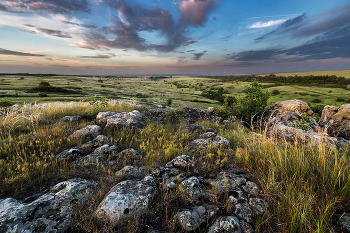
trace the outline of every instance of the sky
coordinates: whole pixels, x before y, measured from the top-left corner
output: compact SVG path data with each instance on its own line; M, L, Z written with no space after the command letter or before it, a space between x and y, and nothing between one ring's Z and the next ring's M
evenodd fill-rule
M349 0L233 0L0 0L0 73L46 73L88 75L115 75L132 74L139 75L162 74L245 74L350 69L350 5Z

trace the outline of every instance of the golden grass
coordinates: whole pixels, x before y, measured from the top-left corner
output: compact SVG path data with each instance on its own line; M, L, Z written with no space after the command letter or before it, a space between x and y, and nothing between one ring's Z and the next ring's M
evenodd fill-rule
M296 75L301 76L318 75L331 75L342 76L346 78L350 78L350 70L331 70L329 71L316 71L302 72L298 72L280 73L276 73L276 75L287 76L294 76Z

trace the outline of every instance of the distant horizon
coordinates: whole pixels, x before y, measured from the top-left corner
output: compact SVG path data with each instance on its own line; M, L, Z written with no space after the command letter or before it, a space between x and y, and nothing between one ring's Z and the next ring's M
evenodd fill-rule
M319 1L315 0L297 0L293 1L281 0L262 1L258 0L244 1L210 0L89 0L8 0L0 2L0 72L11 73L66 73L76 75L88 74L97 75L132 74L136 75L151 74L248 74L294 72L302 72L320 70L341 70L350 69L350 4L348 0Z

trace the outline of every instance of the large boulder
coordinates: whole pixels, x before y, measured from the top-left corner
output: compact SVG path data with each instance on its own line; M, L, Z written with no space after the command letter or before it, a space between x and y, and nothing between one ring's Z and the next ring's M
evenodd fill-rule
M24 202L16 200L12 198L8 198L0 201L0 232L8 233L13 232L54 232L61 233L66 232L72 222L73 210L81 205L83 205L92 193L96 186L93 182L78 178L62 182L54 186L48 193L41 195L36 195L36 198L27 198L28 201Z
M196 206L190 209L186 209L182 210L177 213L177 218L182 228L187 231L193 231L199 228L201 224L202 224L209 220L209 218L215 215L218 210L218 207L214 205L205 205L205 204L200 206Z
M76 131L68 137L68 139L83 138L88 138L93 139L95 138L102 133L102 129L100 126L96 125L89 125L81 129Z
M122 217L126 217L132 215L138 215L147 210L152 201L156 194L155 178L151 175L145 177L142 181L132 180L127 180L120 183L113 187L99 205L95 213L95 214L100 220L105 222L109 222L115 226Z
M276 103L272 105L267 106L263 111L268 113L266 117L265 118L266 121L268 126L278 124L282 124L287 125L291 123L295 123L297 119L302 119L306 117L316 116L316 115L311 109L308 105L308 104L300 100L288 100L284 101L281 101ZM301 115L304 114L304 116Z
M342 136L348 138L350 138L350 104L346 104L339 107L327 105L322 112L322 115L320 120L320 124L326 129L328 133L334 136Z
M143 122L142 121L142 115L139 111L135 110L131 112L124 112L120 113L112 112L101 112L97 115L96 119L97 123L104 125L106 129L120 129L124 127L127 127L135 129L141 129L145 126Z
M240 223L237 217L231 216L224 216L216 219L215 223L209 228L208 233L223 233L228 232L237 233L241 233L241 228Z

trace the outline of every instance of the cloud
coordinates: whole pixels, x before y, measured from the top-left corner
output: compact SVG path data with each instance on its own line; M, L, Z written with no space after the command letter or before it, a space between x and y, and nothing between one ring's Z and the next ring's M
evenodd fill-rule
M67 21L65 20L61 22L72 25L79 26L90 29L95 29L98 27L95 25L89 24L85 24L73 22Z
M243 51L230 57L227 58L229 59L233 59L237 61L250 61L265 60L269 60L275 56L275 55L279 54L279 50L275 49L269 49L265 50L257 50Z
M303 23L307 17L305 13L303 14L298 16L294 18L288 20L283 23L276 29L256 39L254 39L258 42L267 38L272 35L276 35L285 33L296 29L302 25L302 21Z
M4 11L20 13L33 13L39 11L43 11L51 13L60 14L71 14L75 12L84 12L89 13L90 11L89 4L89 0L8 0L0 4L0 10Z
M179 7L181 14L181 20L183 23L190 24L196 27L201 26L207 21L208 15L211 11L215 8L216 4L213 0L183 0L180 6Z
M103 59L107 59L112 57L116 57L117 56L113 53L111 53L101 54L98 53L92 56L80 56L80 58L92 58Z
M45 56L43 55L37 54L25 53L16 51L8 50L0 48L0 54L3 55L7 55L22 56Z
M183 56L181 57L179 57L177 63L178 65L183 64L187 62L187 58Z
M195 53L193 54L194 56L193 60L200 60L201 58L205 53L203 52L201 53Z
M288 20L284 19L280 19L278 20L273 20L266 22L257 22L253 24L250 26L249 27L250 29L261 28L269 27L283 23Z
M191 39L189 40L188 40L181 46L186 46L184 47L190 46L195 43L199 42L199 39L193 39L195 40Z
M15 30L17 30L17 31L31 34L37 34L35 31L31 30L30 30L20 28Z
M55 30L44 28L37 28L39 31L48 35L62 38L73 38L70 35L59 30Z

